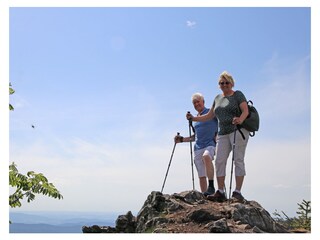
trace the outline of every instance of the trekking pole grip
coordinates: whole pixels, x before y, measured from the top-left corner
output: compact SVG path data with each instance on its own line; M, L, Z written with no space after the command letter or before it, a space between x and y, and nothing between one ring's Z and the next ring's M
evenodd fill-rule
M192 118L188 119L189 123L190 124L192 124ZM187 114L190 114L190 111L188 111Z
M193 125L192 124L192 118L190 118L189 121L189 126L192 130L194 134L195 132L195 130ZM190 111L186 112L189 114L190 114Z

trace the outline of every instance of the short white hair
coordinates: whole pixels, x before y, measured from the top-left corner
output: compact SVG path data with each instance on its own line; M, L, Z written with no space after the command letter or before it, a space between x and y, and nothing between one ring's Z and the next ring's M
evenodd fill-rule
M191 98L192 102L195 100L203 100L204 102L204 98L202 94L200 93L194 93Z

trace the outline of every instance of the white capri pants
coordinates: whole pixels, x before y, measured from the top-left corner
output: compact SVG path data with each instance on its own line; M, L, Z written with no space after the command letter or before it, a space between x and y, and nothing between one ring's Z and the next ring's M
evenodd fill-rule
M215 159L214 158L215 151L215 147L211 146L209 146L202 149L198 150L195 151L194 162L198 173L198 177L207 177L206 174L206 169L205 164L203 160L203 156L207 155L210 156L211 160Z
M219 177L226 176L226 166L229 155L233 148L234 136L234 132L226 135L218 135L217 140L217 150L215 163L216 171L216 176ZM245 137L245 141L241 134L237 129L236 133L235 148L234 154L235 176L244 176L246 175L244 159L245 155L245 152L249 137L249 133L246 129L242 128L241 129Z

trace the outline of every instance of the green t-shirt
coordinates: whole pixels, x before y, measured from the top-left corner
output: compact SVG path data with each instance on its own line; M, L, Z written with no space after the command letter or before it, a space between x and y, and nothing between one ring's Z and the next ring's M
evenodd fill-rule
M232 123L233 118L235 117L239 117L241 114L240 106L239 106L242 102L247 101L245 96L244 95L241 91L235 91L233 95L229 96L224 96L221 94L217 95L214 100L213 106L214 112L218 120L219 124L219 130L218 134L221 135L225 135L233 132L234 130L234 126Z

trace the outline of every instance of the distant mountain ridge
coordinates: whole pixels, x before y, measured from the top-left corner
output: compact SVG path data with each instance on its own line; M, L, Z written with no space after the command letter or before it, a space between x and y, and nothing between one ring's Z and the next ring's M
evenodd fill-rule
M100 213L98 212L94 213L88 212L18 212L10 211L10 220L12 223L9 227L9 232L12 233L82 233L82 225L89 225L98 223L101 224L105 224L107 223L113 225L118 214L119 213L113 212Z
M80 225L70 226L57 225L41 224L31 224L17 223L13 223L9 225L10 231L10 233L80 233L82 232L81 228L82 229Z

